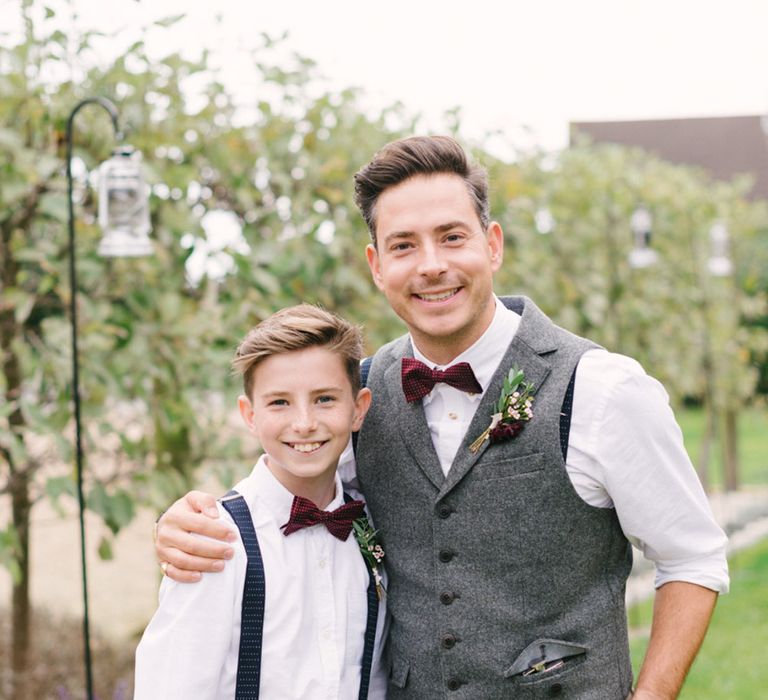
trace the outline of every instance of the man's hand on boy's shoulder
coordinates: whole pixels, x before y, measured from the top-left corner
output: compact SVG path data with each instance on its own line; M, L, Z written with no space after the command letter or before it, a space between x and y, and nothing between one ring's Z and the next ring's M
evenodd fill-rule
M192 491L176 501L161 517L156 524L155 548L157 557L165 574L174 580L183 583L192 583L200 580L202 572L215 572L223 570L225 561L233 556L235 550L224 542L234 542L238 537L219 516L216 500L212 495L198 491ZM212 539L204 539L193 536L197 534Z

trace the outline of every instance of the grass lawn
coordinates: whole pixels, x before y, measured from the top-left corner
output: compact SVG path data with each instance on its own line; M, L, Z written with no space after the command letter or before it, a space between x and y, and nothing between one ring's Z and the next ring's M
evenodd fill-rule
M747 485L768 483L768 410L753 408L742 411L739 415L739 451L741 483ZM704 412L700 409L678 409L676 416L683 432L686 447L694 465L697 465L700 453L700 444L704 429ZM712 489L717 490L722 486L722 449L717 437L712 446L710 469Z
M731 591L719 600L707 636L680 695L680 700L755 700L768 697L768 610L768 538L750 549L740 552L731 562ZM632 659L636 677L648 641L647 633L633 633L631 644ZM629 612L629 619L642 630L650 626L652 605L649 601L636 607Z

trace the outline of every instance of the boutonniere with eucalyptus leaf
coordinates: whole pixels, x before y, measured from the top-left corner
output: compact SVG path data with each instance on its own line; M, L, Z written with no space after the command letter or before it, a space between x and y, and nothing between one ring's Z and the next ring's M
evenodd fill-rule
M472 453L476 453L487 439L492 444L508 440L517 436L522 430L526 422L531 420L533 416L532 405L534 398L534 386L525 381L524 372L514 365L505 378L500 397L496 406L496 412L492 415L489 427L471 444L470 449Z
M385 554L383 549L376 539L377 530L373 530L367 517L365 516L359 518L352 523L354 535L360 548L361 553L363 557L369 565L374 577L378 598L380 601L385 591L383 580L379 568L380 562L384 558Z

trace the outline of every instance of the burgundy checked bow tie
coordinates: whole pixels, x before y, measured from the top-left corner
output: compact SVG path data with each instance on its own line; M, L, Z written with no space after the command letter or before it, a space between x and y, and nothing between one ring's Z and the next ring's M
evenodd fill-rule
M415 358L402 358L401 375L403 390L407 402L413 402L424 397L432 390L436 383L442 382L462 391L472 394L482 393L482 388L475 376L469 363L463 362L451 366L444 370L434 370Z
M289 520L281 528L286 536L304 528L320 524L325 525L329 532L340 540L345 541L351 532L353 521L361 517L364 512L364 501L354 500L346 503L333 511L320 510L314 503L307 499L299 496L295 496L292 505Z

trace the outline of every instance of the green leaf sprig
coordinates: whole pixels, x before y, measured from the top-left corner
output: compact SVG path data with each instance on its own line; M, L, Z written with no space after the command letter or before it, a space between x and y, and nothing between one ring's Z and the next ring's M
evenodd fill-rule
M535 390L533 384L526 382L524 372L514 365L505 377L499 399L496 405L496 412L492 415L490 424L483 432L470 446L470 450L473 454L477 452L485 441L489 439L492 443L513 438L522 430L524 423L530 420L533 416L532 406Z
M361 553L363 557L369 565L374 577L378 598L380 601L385 592L383 581L379 567L381 561L385 555L384 551L380 544L377 542L376 537L378 531L373 529L366 515L364 515L352 522L354 536L358 543Z

